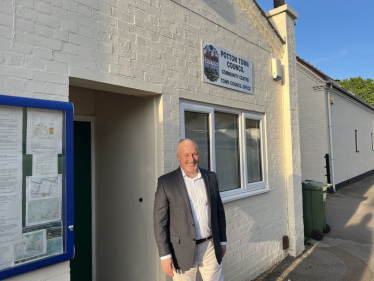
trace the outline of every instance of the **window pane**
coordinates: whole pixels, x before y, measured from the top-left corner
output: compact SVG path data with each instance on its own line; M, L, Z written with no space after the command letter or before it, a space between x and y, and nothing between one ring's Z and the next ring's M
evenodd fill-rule
M254 120L246 119L246 143L247 165L247 173L248 183L257 182L262 180L262 173L261 166L262 168L261 159L261 140L260 121Z
M215 134L216 168L217 175L220 183L220 191L225 191L240 188L240 174L239 151L238 115L215 112Z
M210 152L209 137L209 114L205 113L201 113L185 111L185 137L194 140L198 144L199 152L199 167L210 170L210 157L209 150Z

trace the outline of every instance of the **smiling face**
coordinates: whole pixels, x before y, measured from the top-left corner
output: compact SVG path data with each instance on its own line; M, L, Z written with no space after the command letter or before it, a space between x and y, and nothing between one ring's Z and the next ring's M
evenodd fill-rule
M197 145L192 140L186 139L179 143L178 148L178 152L177 157L181 167L186 174L190 177L192 178L196 177L198 173L198 169L199 159Z

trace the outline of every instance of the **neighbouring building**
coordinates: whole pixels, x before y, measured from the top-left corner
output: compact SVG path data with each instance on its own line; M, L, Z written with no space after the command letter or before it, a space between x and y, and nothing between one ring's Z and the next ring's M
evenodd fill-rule
M8 279L15 281L23 280L78 281L92 275L94 280L137 280L141 281L168 280L161 269L153 233L153 202L157 177L178 167L176 156L178 140L186 135L198 140L203 166L217 172L227 217L228 251L224 259L225 281L251 280L288 255L299 256L304 249L302 208L300 144L297 71L300 67L296 60L294 26L297 14L286 4L265 14L254 0L186 0L4 0L0 4L0 94L41 99L73 102L75 110L75 155L87 148L91 151L82 158L75 171L75 260L58 264ZM358 128L359 151L364 152L362 130ZM289 238L289 249L283 249L283 236Z
M325 74L298 56L297 61L297 77L299 94L301 165L303 179L310 179L324 182L328 182L327 175L330 171L330 181L337 189L358 181L368 176L374 175L374 107L347 90ZM329 156L326 164L325 154Z

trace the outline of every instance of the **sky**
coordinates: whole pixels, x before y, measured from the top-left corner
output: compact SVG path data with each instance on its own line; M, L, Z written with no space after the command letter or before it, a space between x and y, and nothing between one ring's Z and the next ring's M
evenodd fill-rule
M360 76L365 79L369 78L374 79L374 4L373 0L357 0L353 1L345 0L285 0L285 3L298 13L298 17L295 28L296 38L296 52L298 56L311 64L332 78L342 80ZM266 13L274 7L273 0L257 0L257 2Z

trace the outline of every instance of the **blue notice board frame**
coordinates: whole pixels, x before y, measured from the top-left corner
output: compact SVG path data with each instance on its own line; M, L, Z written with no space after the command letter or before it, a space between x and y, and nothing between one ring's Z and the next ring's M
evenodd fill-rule
M62 192L65 199L62 205L63 212L61 217L63 229L62 233L63 247L63 252L59 254L12 267L7 268L0 271L0 280L22 274L49 266L55 264L70 260L73 258L74 254L74 200L74 181L73 136L73 123L74 109L72 103L28 98L0 95L0 105L52 110L58 110L64 112L64 120L62 136L63 136L62 149L63 158L64 160L62 164L65 172L65 183Z

